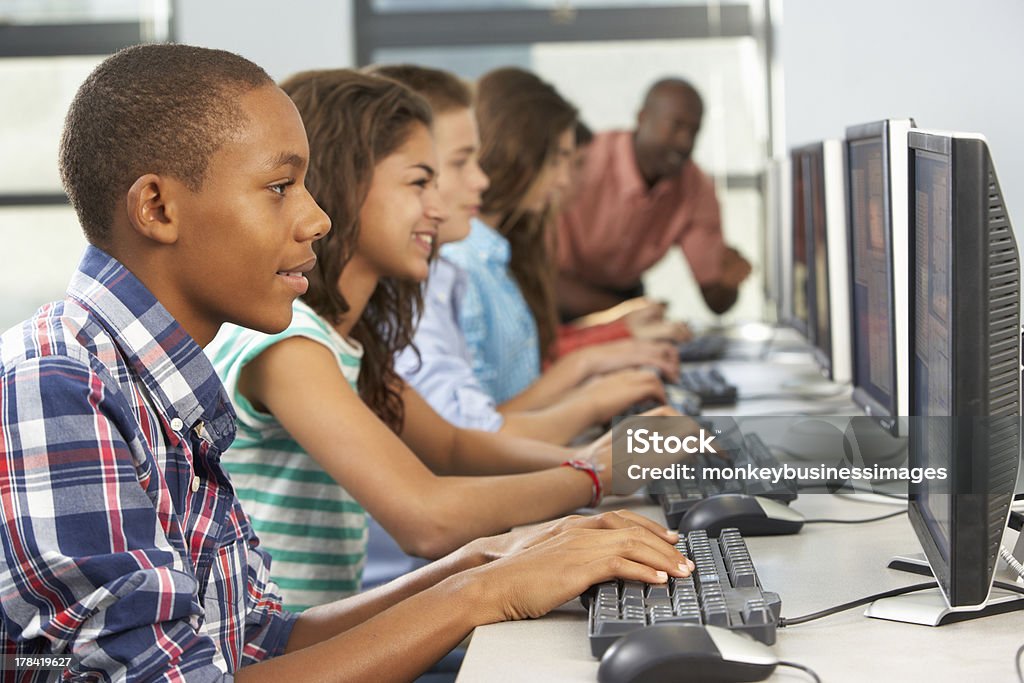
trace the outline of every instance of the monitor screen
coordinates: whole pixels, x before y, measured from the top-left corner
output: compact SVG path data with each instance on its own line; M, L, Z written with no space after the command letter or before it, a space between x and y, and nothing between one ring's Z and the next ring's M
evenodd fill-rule
M896 416L894 388L896 382L895 361L892 260L890 238L892 227L888 219L887 180L884 160L886 149L883 136L849 141L847 149L849 220L851 237L853 365L853 384L862 390L889 416Z
M810 320L813 326L809 336L819 352L819 362L825 365L831 366L832 344L829 275L828 228L826 213L825 178L825 168L823 148L819 146L814 153L808 155L805 162L807 170L807 219L809 223L809 248L810 252L809 295Z

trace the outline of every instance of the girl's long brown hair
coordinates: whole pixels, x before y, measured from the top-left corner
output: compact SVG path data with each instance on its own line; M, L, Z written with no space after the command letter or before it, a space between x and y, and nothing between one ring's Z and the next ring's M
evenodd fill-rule
M305 185L331 219L333 228L327 236L314 243L318 266L308 275L309 287L303 299L314 311L336 326L350 309L338 286L340 275L356 249L360 230L358 213L369 192L375 166L405 143L416 125L431 126L431 109L424 99L397 82L345 69L303 71L280 85L293 100L305 124L311 155ZM394 370L394 354L412 343L416 320L423 306L420 285L382 277L350 335L363 345L364 355L357 384L361 398L392 430L400 433L405 416L401 395L402 381Z
M476 85L476 112L481 138L480 166L490 179L490 185L483 195L482 214L495 213L500 216L496 229L509 240L511 250L510 269L537 323L542 358L551 357L557 333L558 320L553 290L554 267L548 245L553 206L541 214L523 210L520 205L532 185L557 152L559 136L574 125L578 111L550 85L531 73L517 68L501 68L485 74Z

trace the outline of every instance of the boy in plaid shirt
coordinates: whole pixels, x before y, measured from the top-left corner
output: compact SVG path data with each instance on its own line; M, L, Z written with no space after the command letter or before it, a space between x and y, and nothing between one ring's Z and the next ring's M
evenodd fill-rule
M0 541L0 644L6 676L23 656L15 680L46 680L33 656L72 654L65 678L93 680L190 680L310 678L318 680L412 678L454 646L477 624L540 615L592 584L616 576L653 582L688 573L670 532L626 512L562 520L528 530L475 541L451 555L375 591L295 615L284 612L269 574L270 558L261 548L218 460L234 437L234 413L202 349L226 320L271 333L288 326L292 302L308 286L304 276L315 264L311 245L331 227L303 185L309 151L301 120L291 102L261 68L231 53L177 45L147 45L126 49L103 62L80 88L67 117L59 155L63 182L90 243L63 299L0 337Z

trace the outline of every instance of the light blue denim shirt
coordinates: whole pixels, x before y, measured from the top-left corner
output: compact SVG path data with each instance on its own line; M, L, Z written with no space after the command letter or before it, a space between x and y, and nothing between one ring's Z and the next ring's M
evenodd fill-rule
M473 358L466 344L458 319L458 306L465 294L467 277L462 269L440 256L431 264L430 275L424 286L424 309L417 325L414 341L419 357L409 347L396 355L396 371L445 419L458 427L496 432L503 425L503 416L496 410L495 399L478 383L473 368Z
M510 246L507 240L492 228L479 220L473 219L469 236L461 242L446 245L441 248L442 255L464 270L467 276L465 293L458 302L458 322L473 360L473 372L481 384L499 404L519 394L538 378L541 370L537 327L529 308L508 268L510 257Z

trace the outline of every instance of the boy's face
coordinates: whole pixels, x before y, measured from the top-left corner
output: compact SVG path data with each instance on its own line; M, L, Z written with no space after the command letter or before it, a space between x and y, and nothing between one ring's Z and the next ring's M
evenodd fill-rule
M180 259L176 289L182 298L178 310L190 311L195 319L185 326L200 343L211 329L210 340L224 321L271 333L283 330L290 323L292 301L305 292L308 284L303 274L313 267L315 259L311 244L330 230L330 220L303 186L310 152L301 118L288 95L272 84L252 90L238 98L245 119L236 133L211 155L202 189L197 193L180 193L178 215L182 227L176 247L175 259Z
M471 109L463 108L448 111L436 117L434 123L434 131L441 168L438 183L441 198L450 216L440 225L439 242L443 244L464 239L470 231L470 219L478 214L482 203L482 194L489 185L489 180L480 167L478 161L480 141L476 120Z

